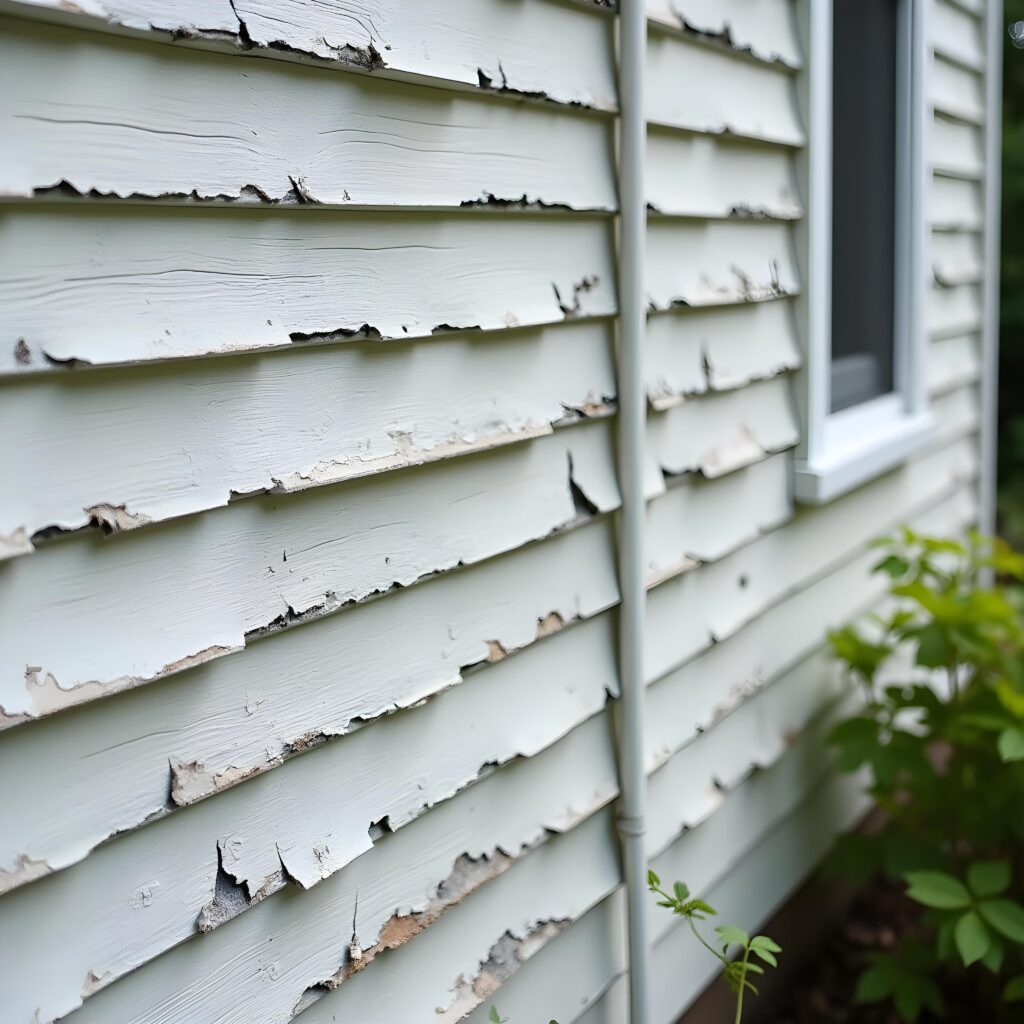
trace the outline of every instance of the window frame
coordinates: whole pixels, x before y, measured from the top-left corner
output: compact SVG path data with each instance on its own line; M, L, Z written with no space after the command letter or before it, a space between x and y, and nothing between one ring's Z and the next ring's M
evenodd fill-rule
M799 239L806 284L801 302L806 354L799 392L804 431L795 462L795 498L808 503L822 504L903 463L926 438L934 423L928 411L925 378L926 335L923 306L927 289L925 204L929 179L925 138L931 115L927 86L931 56L927 41L927 0L897 0L897 32L896 274L894 312L894 391L837 412L831 412L833 61L833 3L853 0L803 0L802 18L808 63L799 88L809 137L799 167L806 210Z

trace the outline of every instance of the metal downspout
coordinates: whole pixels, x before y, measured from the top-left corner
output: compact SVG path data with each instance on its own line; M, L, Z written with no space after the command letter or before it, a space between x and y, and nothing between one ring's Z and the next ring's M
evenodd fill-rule
M996 493L1000 276L1001 164L1001 142L1004 23L1002 0L989 0L986 12L986 93L984 217L984 273L981 404L982 418L981 441L981 486L979 516L981 530L989 535L996 532Z
M630 1024L650 1024L650 1006L646 916L649 899L646 887L645 807L646 801L645 753L643 732L645 685L644 659L645 583L645 503L643 473L645 447L646 401L642 361L646 321L644 258L647 211L644 190L644 163L646 126L643 102L643 75L646 46L646 13L643 0L621 0L619 12L619 235L618 256L619 324L617 352L618 410L617 422L618 471L621 494L618 541L618 565L621 603L619 613L619 673L621 692L618 704L618 762L621 795L617 823L621 844L627 907Z

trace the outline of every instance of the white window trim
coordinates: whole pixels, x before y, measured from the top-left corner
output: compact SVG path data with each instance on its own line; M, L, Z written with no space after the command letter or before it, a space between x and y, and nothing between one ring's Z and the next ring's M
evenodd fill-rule
M809 138L800 169L806 210L799 240L805 277L802 307L805 349L799 396L805 431L795 462L795 497L807 503L822 504L903 463L928 435L934 423L928 411L925 381L926 334L924 320L924 300L927 288L925 203L929 185L926 139L931 113L926 90L931 58L927 28L927 0L897 0L900 62L897 72L898 107L896 283L894 343L895 389L891 394L836 413L830 413L832 261L832 95L833 81L832 0L805 0L802 10L808 59L800 91Z

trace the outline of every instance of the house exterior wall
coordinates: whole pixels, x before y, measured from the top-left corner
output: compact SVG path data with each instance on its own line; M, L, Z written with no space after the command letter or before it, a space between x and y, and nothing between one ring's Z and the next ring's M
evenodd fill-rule
M1 653L0 974L4 1020L168 1024L484 1021L494 1004L513 1021L625 1021L624 904L614 826L617 579L615 569L615 12L607 4L550 0L386 0L312 4L307 0L7 1L0 8L0 108L7 145L0 166L0 220ZM793 503L791 462L802 431L793 392L803 359L797 165L807 138L797 92L807 61L792 0L648 0L647 498L646 737L649 857L660 875L684 878L731 919L754 926L780 904L865 806L854 783L834 774L821 739L846 699L820 648L824 632L876 599L865 542L900 522L947 533L977 521L986 466L980 455L985 275L986 11L979 0L931 0L928 388L936 429L907 464L817 508ZM656 1022L669 1024L701 990L713 971L667 914L649 921Z

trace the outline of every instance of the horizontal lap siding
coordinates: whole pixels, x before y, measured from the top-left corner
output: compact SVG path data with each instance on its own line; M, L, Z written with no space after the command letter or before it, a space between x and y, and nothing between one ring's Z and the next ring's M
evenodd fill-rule
M683 723L705 729L650 778L652 864L665 878L684 878L731 919L754 928L793 890L824 853L835 830L849 826L866 807L855 780L828 780L829 763L821 747L836 689L822 684L828 667L815 656L782 672L754 662L747 677L709 676L719 681L721 708L707 719L694 721L692 699L677 682L675 704L661 704L655 694L668 680L654 686L649 702L669 728L680 711ZM545 1012L558 1014L557 1019L612 1022L624 1019L623 957L616 938L624 924L621 890L615 891L523 967L501 993L502 1012L522 1014L540 991L548 997ZM656 1020L669 1024L712 978L713 966L692 955L691 941L666 914L651 917L653 959L666 980L655 983ZM925 529L954 532L970 522L976 510L968 492L960 489L913 523ZM839 622L877 590L863 589L868 561L858 559L832 589L835 602L829 613ZM706 760L697 753L704 744L710 747L722 732L723 752ZM764 625L776 627L764 649L778 651L779 621ZM827 596L819 587L806 590L808 603ZM729 640L714 649L726 650L735 643ZM809 643L819 646L820 632ZM486 1019L479 1010L474 1022ZM766 872L774 884L764 885Z
M110 510L119 509L120 528L144 525L217 508L244 494L296 491L491 448L545 434L581 415L615 411L610 324L596 320L497 333L444 334L428 342L354 342L343 348L326 346L125 370L42 375L23 385L4 388L0 431L9 436L20 423L27 432L25 448L12 453L5 469L12 488L0 534L29 537L56 528L73 531ZM131 436L136 458L126 463L118 446L123 436ZM164 425L177 418L181 428L169 435ZM31 486L40 476L46 487ZM337 395L347 394L339 409Z
M745 663L751 656L751 648L741 633L736 641L730 640L711 648L712 652L722 651L732 661L703 667L690 680L670 678L653 684L650 695L651 716L662 724L660 731L650 730L648 763L655 773L652 777L652 794L659 792L655 783L661 764L672 765L674 757L685 757L689 769L679 768L680 775L662 787L662 796L651 809L672 814L675 825L669 824L655 817L651 828L668 837L673 829L695 824L709 817L721 801L720 787L737 784L752 762L735 756L738 749L748 752L756 764L772 765L787 745L783 737L801 728L826 694L811 697L819 688L819 670L787 675L780 689L770 688L747 707L745 698L763 688L757 685L760 672L766 672L771 680L779 670L767 665L761 670L756 654L752 667ZM516 878L523 879L525 889L515 888L518 895L511 901L519 908L510 916L503 910L504 900L496 908L488 894L489 884L466 898L465 905L472 921L484 915L487 923L479 926L478 934L486 940L486 944L474 946L480 962L484 962L491 946L510 925L514 934L525 937L539 921L564 921L567 899L568 917L576 915L614 886L617 875L592 863L598 848L593 837L607 833L606 825L597 833L588 823L586 831L588 838L572 842L575 853L566 855L565 871L578 870L584 878L578 882L585 887L578 898L567 892L564 884L545 889L546 894L537 894L542 908L532 915L528 912L525 893L533 884L527 880L535 877L531 870L514 874L520 860L529 861L536 854L523 851L513 867L499 857L501 873L507 873L508 885ZM573 834L589 820L592 812L611 797L614 791L614 773L607 728L594 719L594 726L585 724L538 758L588 766L588 774L574 773L570 779L549 767L546 776L552 803L564 810L531 828L535 831L526 831L514 842L514 834L505 833L505 845L500 848L507 854L519 849L516 842L529 847L538 827L550 827ZM215 1020L218 1008L230 1004L231 994L226 994L224 1004L216 1000L208 1005L211 992L200 982L183 994L177 992L177 978L191 977L201 962L199 944L189 943L179 947L164 961L157 961L126 981L95 997L92 1006L95 1016L86 1013L82 1020L102 1020L111 1016L129 1020L152 1020L157 1006L166 1006L162 1000L173 996L181 1020ZM419 988L401 967L401 959L389 952L380 958L381 977L373 974L379 967L357 976L324 999L324 1011L345 1017L349 1012L359 1019L360 1009L368 1006L360 994L369 984L373 992L388 992L404 1006L417 1009L421 1015L432 1009L433 990ZM244 938L273 916L272 904L281 902L282 910L294 898L282 893L254 906L200 941L209 943L205 971L224 977L217 966L218 949L231 958L230 977L237 977L244 988L249 980L249 965L237 962L239 948L248 948L251 940ZM807 591L807 607L828 608L818 611L822 623L841 621L851 605L850 584L854 587L852 603L856 606L868 601L873 588L864 588L865 560L861 558L834 581L828 580L826 590L819 586ZM457 801L470 801L478 786L480 800L493 807L500 806L504 809L500 819L509 830L515 827L515 817L508 814L509 807L500 795L487 799L484 793L489 787L512 784L514 774L526 771L532 760L517 762L483 779L458 797ZM954 488L950 498L938 503L926 523L933 528L954 528L971 512L955 499L964 493ZM435 938L433 951L429 940L411 944L409 949L418 948L416 959L451 964L451 941L441 942ZM271 926L261 941L264 945L276 938L280 942L269 955L294 957L302 954L290 948L293 942L301 942L300 932L292 939ZM399 894L408 883L403 878L410 868L406 867L387 879L388 895L383 901L386 907L407 905ZM367 867L405 834L401 826L396 833L353 862L352 869ZM466 841L462 833L435 840L450 851L449 864L458 858ZM768 621L765 625L762 657L778 647L770 642L770 636L777 637L783 621ZM277 988L296 999L301 993L283 963L281 973L284 980ZM690 743L695 727L707 728L738 703L738 709L718 726ZM373 906L367 910L367 932L360 930L360 939L368 944L375 938ZM596 744L595 751L604 751L604 761L596 754L578 762L567 758L583 758L578 743L585 743ZM410 843L413 839L413 829L427 828L432 816L441 812L439 807L408 826ZM512 709L508 702L497 702L489 706L489 715L502 718ZM788 609L783 605L779 610L799 623L806 613L798 606ZM530 799L529 814L542 813L548 802ZM58 885L72 874L70 870L41 885ZM325 979L309 975L309 966L303 965L304 979L311 984ZM182 827L201 811L197 808L181 816ZM696 700L692 694L692 685L698 680L705 689ZM348 923L349 902L336 912L339 918ZM170 825L171 818L168 822L150 826L138 835ZM806 640L813 648L819 642L820 632ZM523 783L516 783L523 794L534 792ZM511 665L526 655L515 654L507 664ZM257 995L249 988L245 997L253 1001ZM417 970L416 978L427 977L430 972ZM336 882L329 880L321 884L335 889ZM155 858L131 858L152 864ZM482 677L463 686L475 686L482 682ZM455 813L453 800L451 810L442 810L445 816ZM217 801L212 801L207 808L212 815ZM595 881L587 882L594 871L598 871ZM458 973L445 974L445 979L454 979ZM433 884L440 885L447 876L441 876ZM457 908L448 911L456 921ZM462 937L463 927L458 927L454 933ZM242 785L236 793L243 794L247 787ZM686 707L678 705L681 698L687 701ZM561 839L553 838L548 843L561 843ZM478 849L469 856L482 856ZM167 848L165 839L158 848ZM605 769L594 770L602 762ZM346 895L351 898L352 890L347 888ZM552 644L553 637L543 644Z
M95 531L14 561L4 569L9 583L0 600L5 657L3 704L7 718L32 717L168 675L189 665L238 652L254 636L327 614L346 605L460 565L478 562L570 525L578 515L575 492L605 511L617 505L608 420L598 420L531 442L443 463L290 494L253 497L204 514L103 539ZM159 602L145 601L149 593L159 593Z
M21 780L0 821L0 982L11 1019L137 1024L362 1020L485 1021L493 1004L510 1019L624 1020L623 902L614 827L616 661L615 478L614 14L601 4L547 0L352 4L90 1L72 16L41 0L4 4L5 131L19 146L4 168L2 402L4 500L0 770ZM878 600L865 543L900 522L955 533L977 515L982 115L969 79L981 62L963 4L937 17L928 384L938 429L907 465L820 509L793 505L790 462L800 434L791 380L802 368L796 228L804 210L794 167L805 133L795 94L804 59L791 2L652 0L648 6L647 452L646 766L650 776L649 854L664 877L682 877L744 925L766 917L864 808L854 783L836 777L821 741L844 698L820 645L825 632ZM657 1021L669 1024L710 978L668 915L650 917Z
M175 208L38 205L13 207L0 228L0 298L6 311L0 358L8 371L52 368L57 363L105 364L183 358L363 335L389 340L422 337L452 329L494 330L562 321L567 316L607 316L616 310L609 223L595 215L578 217L409 214L292 210Z
M605 117L582 117L552 103L541 109L427 87L416 87L279 62L256 67L225 54L190 51L95 34L53 30L44 35L27 23L10 20L3 24L0 73L9 106L3 127L14 151L0 179L0 190L11 197L47 193L64 181L68 192L103 196L393 207L448 207L497 200L609 210L615 205ZM40 81L31 71L44 63L55 71Z
M650 777L649 852L662 878L683 878L731 919L754 928L794 889L822 856L834 832L851 825L866 807L856 781L834 776L821 746L838 694L819 650L827 628L871 606L881 593L863 545L902 521L937 533L956 533L976 521L977 504L982 256L981 84L970 52L973 36L939 46L930 86L936 121L930 160L936 171L928 208L933 278L926 305L928 390L938 426L931 441L907 466L820 509L794 509L783 473L798 425L784 399L790 373L800 369L802 346L792 304L802 276L785 223L801 216L800 194L791 188L794 149L802 140L786 70L801 65L800 53L756 34L739 9L675 2L650 4L652 125L648 133L650 221L646 379L650 402L649 439L670 486L650 503L647 740ZM617 888L526 960L493 1001L513 1019L541 1014L591 1024L619 1022L627 1017L623 893ZM670 1024L712 978L715 966L692 955L691 938L655 909L651 916L655 1020ZM700 249L700 270L690 278L686 257ZM686 231L700 242L685 249L672 241ZM718 739L725 753L700 758ZM487 1004L469 1019L483 1024ZM727 78L732 89L706 87ZM701 184L714 167L715 186ZM701 54L684 68L690 49ZM756 212L757 223L737 223ZM705 88L685 87L699 77Z
M277 0L185 0L170 7L158 0L85 0L74 8L83 16L63 19L75 27L99 30L133 30L183 47L214 47L255 57L314 63L320 66L370 72L379 77L410 78L547 99L555 102L609 110L616 108L612 23L597 4L572 5L546 0L531 0L512 6L500 0L451 0L441 5L409 5L403 0L357 0L353 3ZM62 0L7 0L6 6L27 17L57 16L68 8ZM568 37L579 45L565 46Z
M984 153L985 131L992 115L985 110L986 71L984 6L936 0L932 8L931 39L933 50L929 97L934 109L931 192L926 206L930 287L925 309L925 322L929 338L926 369L927 387L933 402L948 418L981 430L980 383L982 372L982 338L986 268L984 262L984 191L987 186Z
M19 157L4 166L4 411L6 500L2 515L6 673L0 758L17 773L32 759L54 757L3 812L1 931L60 946L53 958L23 957L1 969L6 1008L15 1020L100 1016L289 1020L324 984L345 978L348 942L332 939L358 888L361 962L412 937L555 830L581 823L576 846L597 840L595 811L615 796L615 769L604 706L616 691L612 512L619 502L612 455L615 397L610 318L615 314L612 15L599 7L533 0L413 11L406 5L179 5L172 14L142 2L47 19L47 5L5 5L4 127ZM551 774L585 781L584 790L550 788ZM438 973L439 1006L456 981ZM611 841L600 844L607 868L618 862ZM291 950L270 964L258 946ZM665 491L652 458L649 492Z

